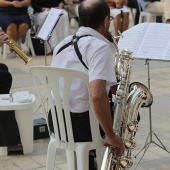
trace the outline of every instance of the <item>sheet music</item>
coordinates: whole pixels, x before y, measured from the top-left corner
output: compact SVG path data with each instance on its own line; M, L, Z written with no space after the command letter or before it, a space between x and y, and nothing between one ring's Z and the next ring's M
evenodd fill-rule
M164 57L164 53L166 49L167 45L170 40L170 28L168 24L163 24L159 23L155 24L156 23L150 23L146 32L144 36L140 46L136 55L136 57L141 58L145 58L145 56L147 56L151 59L167 59L165 58Z
M47 41L52 31L60 17L63 12L63 10L61 9L50 8L52 9L50 10L48 15L45 20L40 30L36 36L36 37L41 39Z
M145 33L149 23L144 23L137 25L133 27L122 33L123 38L120 38L118 45L119 50L121 51L126 48L127 49L131 50L132 52L133 50L133 55L136 56L137 50L141 42L141 40L144 34Z
M141 23L143 24L139 24L131 28L125 32L125 36L121 39L120 43L118 46L120 50L127 48L133 51L133 56L134 58L153 59L160 60L158 59L165 60L170 60L170 24L156 23ZM128 38L130 40L125 40Z
M167 58L165 59L170 60L170 40L169 43L166 49L164 54L164 58Z

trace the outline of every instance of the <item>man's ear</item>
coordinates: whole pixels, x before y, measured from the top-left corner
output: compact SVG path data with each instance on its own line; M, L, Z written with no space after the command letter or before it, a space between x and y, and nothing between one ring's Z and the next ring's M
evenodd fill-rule
M107 26L108 20L108 16L106 16L103 23L105 29Z

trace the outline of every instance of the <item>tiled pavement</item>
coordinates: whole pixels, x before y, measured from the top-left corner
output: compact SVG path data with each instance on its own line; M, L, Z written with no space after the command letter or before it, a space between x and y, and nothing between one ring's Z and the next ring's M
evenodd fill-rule
M151 89L154 99L152 107L152 119L153 131L164 144L169 151L170 149L170 109L170 62L154 61L150 61L150 67ZM34 140L34 150L32 154L24 155L17 153L7 156L0 156L0 170L45 170L45 166L47 149L49 139ZM9 58L4 61L0 55L0 62L3 62L7 64L11 73L13 77L13 83L11 91L13 92L17 90L28 90L36 95L31 78L29 74L29 67L33 65L45 65L45 61L44 56L39 56L33 57L31 61L25 66L24 63L20 58ZM137 170L170 170L170 154L166 152L155 144L151 143L141 162L137 168ZM140 129L136 136L137 143L137 147L133 151L133 156L138 153L145 144L146 138L149 132L149 112L147 108L138 110L141 114ZM131 82L136 81L142 82L143 84L147 85L148 80L147 73L148 75L147 68L144 60L134 60L132 72L131 77ZM67 170L67 163L65 153L65 151L57 149L56 157L55 170ZM40 108L39 110L39 104L37 99L34 116L39 117L43 116ZM133 157L134 165L131 169L134 170L137 163L142 155L142 152L135 160ZM50 54L47 58L48 65L50 64L52 56ZM159 144L153 135L153 141Z

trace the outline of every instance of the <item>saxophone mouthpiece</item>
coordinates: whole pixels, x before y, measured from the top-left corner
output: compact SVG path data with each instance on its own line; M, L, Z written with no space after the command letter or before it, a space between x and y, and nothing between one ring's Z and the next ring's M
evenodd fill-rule
M112 37L111 32L108 32L106 36L106 39L110 41L112 44L114 40L113 39L113 35Z
M122 33L118 30L118 32L121 38L123 38L123 37Z

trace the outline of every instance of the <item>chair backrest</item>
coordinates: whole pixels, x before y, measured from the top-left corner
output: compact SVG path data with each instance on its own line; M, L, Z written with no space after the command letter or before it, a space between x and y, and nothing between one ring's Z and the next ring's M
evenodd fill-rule
M74 149L75 144L73 136L72 126L71 122L69 104L69 100L70 87L73 80L78 78L82 80L83 80L87 87L88 89L89 83L88 75L82 72L74 70L69 69L59 68L47 66L34 66L30 68L30 72L32 76L33 80L45 114L46 114L45 107L44 108L43 98L41 95L42 86L40 89L39 86L42 85L48 98L50 109L51 107L53 126L54 124L54 133L56 141L57 148L70 149ZM94 145L101 146L101 137L99 131L99 124L95 116L91 102L90 97L89 98L89 115L91 128L92 138ZM64 85L63 89L60 89L59 82L61 78L64 83ZM61 103L60 97L60 93L64 94L63 95L63 103ZM56 117L55 111L55 107L56 105L57 112L57 117ZM64 114L65 118L63 118L63 114L62 109L64 110ZM66 132L68 136L68 140L67 142L66 136ZM66 128L65 125L64 120L66 123ZM59 137L59 133L60 131L60 135ZM58 116L58 122L57 119ZM81 129L80 132L81 134Z

